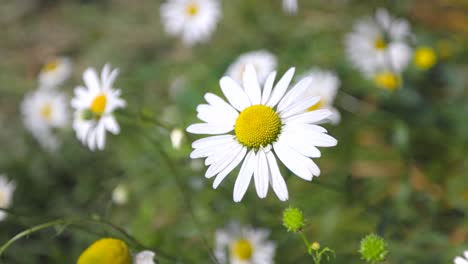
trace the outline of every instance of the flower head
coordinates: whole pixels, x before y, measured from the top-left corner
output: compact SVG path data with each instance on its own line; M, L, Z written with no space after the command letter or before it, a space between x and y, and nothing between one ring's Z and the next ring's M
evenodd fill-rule
M105 238L99 240L95 242L84 251L80 256L76 264L93 264L97 263L102 264L131 264L132 262L131 254L129 249L125 242L121 240L112 238Z
M165 29L170 35L179 35L185 44L190 45L207 40L215 29L217 23L221 16L221 9L218 0L169 0L160 7L161 15Z
M5 175L0 175L0 208L9 208L12 202L13 194L16 188L16 186L14 182L8 180ZM0 211L0 221L4 220L6 218L7 214L6 212L2 211Z
M410 27L407 21L402 19L396 19L390 16L385 9L378 9L374 18L366 18L358 21L355 25L353 31L346 36L346 51L349 58L356 68L368 76L373 76L376 71L381 71L384 69L389 69L398 73L402 72L406 67L411 59L412 49L407 43L411 35Z
M204 96L208 103L197 106L198 118L207 123L193 124L186 129L189 133L215 135L193 142L192 146L195 150L191 154L191 158L207 158L204 163L210 166L205 175L208 178L216 176L212 187L217 188L223 179L242 162L239 174L235 183L233 197L237 203L243 198L253 176L257 193L260 198L266 197L269 183L280 200L284 201L288 199L287 187L277 164L277 157L291 171L298 176L309 181L320 174L320 169L310 158L320 158L320 152L317 147L328 147L335 146L337 142L334 138L326 134L326 130L314 124L330 116L331 112L326 109L311 111L305 111L318 102L321 98L313 96L304 98L300 96L311 83L311 78L305 78L297 83L291 90L287 92L288 87L294 74L294 68L289 69L273 88L276 71L269 74L263 89L261 89L254 66L249 64L244 72L242 86L229 77L223 77L220 81L221 88L229 103L214 94L209 93Z
M388 253L388 247L384 239L379 236L375 234L371 234L363 238L361 242L359 251L363 260L373 263L378 262L384 261Z
M60 85L67 80L70 76L72 72L73 67L70 59L66 57L59 57L48 61L42 68L40 72L38 77L39 83L39 87L44 88L55 88Z
M298 10L298 0L282 0L282 4L283 10L284 12L290 15L294 15L297 14Z
M184 137L183 131L177 128L171 131L170 136L171 142L174 149L180 149L182 141Z
M414 55L414 62L417 67L421 69L426 70L430 68L435 65L437 61L437 57L435 52L433 48L427 46L424 46L417 48Z
M120 205L125 205L128 201L128 189L126 185L124 184L118 184L114 189L112 193L112 200L115 204Z
M457 256L454 260L454 264L468 264L468 251L465 251L464 253L464 257L461 257Z
M154 260L155 254L154 252L147 250L137 253L134 259L134 264L155 264Z
M53 129L63 128L67 125L69 116L69 111L68 109L65 95L59 92L47 89L39 89L26 95L21 105L21 110L25 127L30 131L44 149L51 151L56 150L59 145L59 140L54 133Z
M255 68L257 73L258 81L262 84L264 83L269 73L275 70L277 66L277 59L275 55L265 50L258 50L245 53L239 56L237 60L229 66L225 74L240 83L242 82L242 77L245 70L247 64L252 64Z
M285 226L289 232L299 232L302 228L304 225L304 219L302 211L300 209L292 207L289 207L283 211L283 226Z
M111 70L110 65L106 64L103 69L100 80L94 68L89 68L84 72L83 77L86 87L81 86L75 87L75 96L70 103L75 110L73 126L79 140L93 150L97 149L104 150L106 130L114 134L119 134L120 128L113 114L116 109L125 107L126 104L124 100L120 98L120 90L113 88L114 81L118 74L118 69Z
M274 263L273 260L275 252L275 244L267 239L269 232L263 229L254 229L247 227L242 227L237 223L232 223L228 228L219 230L216 231L215 244L215 256L221 264L225 264L229 263L236 264L269 264Z

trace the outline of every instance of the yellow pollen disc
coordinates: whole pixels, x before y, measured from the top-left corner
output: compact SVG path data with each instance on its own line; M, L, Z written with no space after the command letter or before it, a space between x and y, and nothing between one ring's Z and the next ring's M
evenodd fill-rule
M377 85L385 89L392 90L394 90L400 87L401 82L401 78L397 75L395 73L389 72L380 72L382 73L378 73L375 77L375 81Z
M187 4L186 11L189 16L194 16L198 13L199 9L199 8L197 4L192 2L188 6Z
M40 110L40 114L44 119L49 120L51 119L53 109L50 103L46 103L48 104L43 105L41 109Z
M257 149L261 146L266 146L276 141L281 129L281 121L277 113L271 108L267 106L259 104L248 107L241 112L238 117L235 124L235 134L239 142L249 148Z
M307 111L312 111L320 109L325 105L322 99L319 100L321 101L319 101L314 105L308 108Z
M250 260L253 254L253 249L251 243L246 239L240 239L233 244L231 250L231 254L237 258L244 261L249 260Z
M132 260L130 252L127 245L123 241L116 239L108 238L98 240L94 243L83 252L78 259L77 264L131 264Z
M425 70L430 68L436 63L437 59L435 52L432 48L428 47L421 47L416 50L414 57L414 62L416 66L420 68Z
M91 106L91 110L94 114L98 115L102 115L105 110L107 101L106 95L105 94L101 94L97 96L96 96L92 102Z
M42 71L45 72L50 72L55 71L58 67L59 63L58 60L51 60L53 61L49 61L45 66L44 64Z
M386 42L383 38L380 37L376 39L374 43L374 47L379 50L383 50L387 47L387 43Z

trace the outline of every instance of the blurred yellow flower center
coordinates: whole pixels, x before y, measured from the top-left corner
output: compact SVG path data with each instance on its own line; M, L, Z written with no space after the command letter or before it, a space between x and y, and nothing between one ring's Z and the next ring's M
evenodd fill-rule
M49 62L45 65L44 64L43 71L46 72L50 72L54 71L58 68L59 62L57 60L53 60Z
M53 109L51 104L49 103L45 103L40 110L40 114L44 119L49 120L51 119Z
M250 260L253 254L253 249L251 243L246 239L241 239L237 241L236 241L232 247L231 252L232 250L232 255L241 260Z
M196 3L192 2L193 3L188 4L186 8L186 11L189 16L194 16L198 13L199 9L198 5Z
M132 260L130 252L127 245L123 241L116 239L108 238L98 240L94 243L83 252L78 259L77 264L131 264Z
M381 37L380 37L376 39L374 43L375 48L379 50L384 50L387 46L387 44L385 40Z
M421 47L416 50L414 57L414 62L416 66L420 68L425 70L430 68L436 63L437 59L435 52L432 48L428 47Z
M375 77L375 81L377 85L383 88L390 90L394 90L400 87L401 81L400 77L394 73L385 71L387 72L382 72L377 74Z
M281 121L277 113L270 107L261 104L248 107L241 112L238 117L235 124L235 134L239 142L249 148L257 149L261 146L266 146L276 141L281 129Z
M91 110L94 114L98 115L102 115L105 110L107 102L107 99L105 94L98 94L100 95L96 96L92 102L91 106Z
M323 108L324 104L325 105L323 100L321 98L320 101L315 104L307 109L308 111L312 111L317 110Z

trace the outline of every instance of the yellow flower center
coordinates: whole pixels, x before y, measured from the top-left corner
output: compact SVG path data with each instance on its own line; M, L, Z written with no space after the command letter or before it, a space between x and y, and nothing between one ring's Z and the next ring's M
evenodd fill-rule
M381 72L376 75L375 78L375 83L380 87L390 90L394 90L400 87L401 82L401 78L399 76L392 72L384 71L386 72Z
M52 105L49 103L45 103L40 110L40 114L42 117L43 118L47 120L50 120L52 116L52 112L53 110Z
M198 13L199 9L199 7L196 3L192 2L193 3L188 4L186 8L186 11L189 16L194 16Z
M270 107L261 104L248 107L241 112L238 117L235 124L235 134L239 142L249 148L257 149L261 146L266 146L276 141L281 130L281 121L277 113Z
M379 50L384 50L387 46L387 44L384 38L380 37L376 39L374 43L374 47Z
M323 107L325 104L323 100L321 98L320 101L319 101L315 104L307 109L308 111L312 111L317 110L323 108Z
M91 107L91 111L95 114L99 116L103 114L105 110L107 101L107 98L105 94L98 94L100 95L96 96L92 102Z
M231 254L237 258L241 260L250 260L253 254L253 249L251 243L246 239L240 239L234 243L231 249Z
M95 242L82 253L79 258L77 264L131 264L132 260L130 252L127 245L122 241L117 239L109 238L104 238L106 239L101 239Z
M430 68L436 63L437 59L435 52L432 48L428 47L421 47L416 50L414 57L414 62L416 66L420 68L425 70Z
M44 65L42 70L44 71L42 72L50 72L54 71L58 68L59 64L58 60L54 60L50 61L46 64Z

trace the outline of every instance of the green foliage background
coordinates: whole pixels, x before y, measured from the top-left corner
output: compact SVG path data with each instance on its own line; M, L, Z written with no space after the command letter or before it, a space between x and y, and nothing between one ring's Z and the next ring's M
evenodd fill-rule
M276 263L312 263L300 239L281 227L281 211L290 205L302 208L308 221L304 231L309 239L336 250L336 257L329 263L362 263L357 252L361 238L371 232L379 233L388 241L390 252L388 263L451 263L454 257L468 248L468 98L467 94L468 58L468 4L463 0L391 1L299 0L300 10L298 16L288 16L282 13L280 0L257 1L245 0L222 1L223 17L209 42L190 48L163 32L159 12L161 1L149 0L56 1L52 0L3 0L0 4L0 169L18 184L10 214L6 221L0 222L0 244L27 227L60 218L92 218L110 222L126 230L145 246L182 259L184 263L210 263L209 252L213 245L214 232L232 220L271 230L271 239L277 242ZM196 168L188 156L191 150L190 143L198 137L187 135L180 150L171 149L169 131L176 127L183 129L196 121L195 106L203 102L205 92L220 94L218 81L228 67L241 53L265 48L278 56L280 74L292 65L297 67L297 75L315 66L336 71L342 82L336 105L343 117L339 126L325 126L339 142L336 148L324 149L318 162L323 175L308 183L284 170L290 195L288 203L279 202L271 190L267 198L261 201L251 187L241 203L232 202L232 191L236 174L231 174L216 191L211 188L211 181L204 178L204 167ZM66 55L72 58L75 66L73 76L61 89L71 96L74 87L82 82L81 74L89 65L100 69L107 61L121 70L115 86L121 88L129 107L120 113L121 135L108 137L106 151L93 153L80 145L71 129L62 133L63 145L56 154L44 152L22 125L19 106L24 95L37 87L36 76L45 60L54 55ZM405 86L394 94L380 90L351 67L344 54L344 36L358 18L372 14L377 7L387 7L393 15L408 18L419 43L438 48L441 40L449 44L450 52L430 71L422 71L411 66L405 77ZM13 245L0 260L4 263L74 263L82 250L99 237L121 235L110 228L94 223L84 223L59 230L49 229L31 235ZM111 191L120 183L127 185L130 193L129 204L122 206L112 204ZM346 107L350 99L358 101L358 107L352 111ZM159 263L173 263L162 258ZM139 246L131 244L136 252Z

